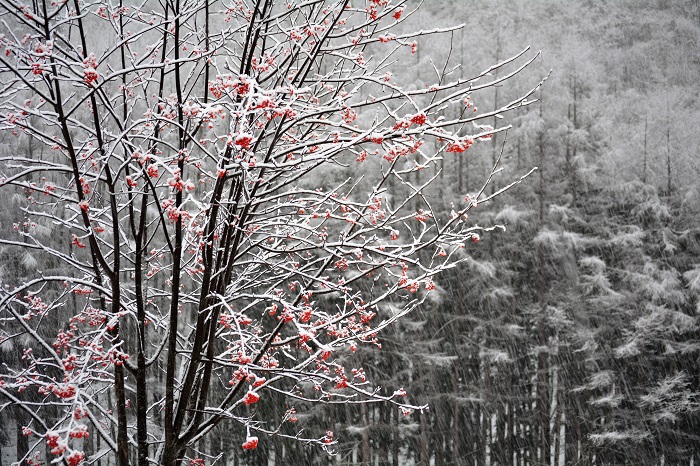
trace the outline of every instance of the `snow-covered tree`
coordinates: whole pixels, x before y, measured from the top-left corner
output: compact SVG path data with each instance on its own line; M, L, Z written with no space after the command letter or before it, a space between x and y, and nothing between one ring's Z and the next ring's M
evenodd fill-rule
M40 1L29 4L2 0L0 122L6 146L1 183L6 197L20 192L24 197L12 237L1 238L3 245L35 263L26 279L4 275L0 297L2 347L21 348L23 354L1 369L0 396L23 412L21 431L29 440L21 462L36 464L45 455L73 466L112 456L118 465L205 464L212 432L223 422L238 423L245 433L238 441L243 450L253 451L264 436L285 436L332 451L337 438L330 429L287 427L298 419L293 400L317 404L388 403L408 414L415 409L402 389L388 393L374 386L361 367L346 366L342 355L362 344L380 345L379 332L417 307L435 287L434 277L464 260L464 243L477 241L484 230L468 221L467 212L503 190L454 197L451 212L436 211L426 193L437 178L442 159L468 157L470 147L508 128L485 124L532 101L540 82L516 98L479 112L472 102L522 71L538 55L524 51L472 76L454 66L434 67L434 85L401 87L391 73L417 53L418 42L459 28L409 30L401 25L415 12L400 0L347 0L206 2L174 0L164 2ZM268 400L281 400L262 415L256 408ZM18 150L13 136L41 150Z

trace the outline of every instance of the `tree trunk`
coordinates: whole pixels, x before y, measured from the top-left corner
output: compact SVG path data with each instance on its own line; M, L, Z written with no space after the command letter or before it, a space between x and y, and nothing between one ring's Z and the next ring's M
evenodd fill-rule
M379 441L378 453L380 465L384 466L389 464L389 447L391 439L390 436L390 429L391 415L389 406L383 403L379 405L380 422L381 430L378 437Z
M428 430L428 412L420 412L419 415L420 422L419 447L419 464L422 466L429 466L430 462L430 456Z
M445 418L441 415L432 416L433 422L433 432L435 459L434 466L444 466L445 462L444 439L444 435L443 422ZM443 413L447 411L443 409L440 402L440 405L436 404L435 408L437 412Z
M360 405L360 425L363 425L361 436L361 448L362 466L370 466L371 464L370 433L370 424L368 415L367 404L362 402Z
M392 409L393 413L392 431L393 435L392 448L392 466L399 466L399 455L400 451L399 448L400 444L399 425L399 420L400 414L397 408Z
M28 462L23 459L29 451L29 445L28 438L23 434L22 429L23 427L28 425L29 421L27 414L22 407L15 405L14 408L14 414L16 426L16 456L19 466L27 466Z
M644 135L643 152L643 165L642 182L646 184L647 180L647 147L648 125L648 117L645 115Z
M453 422L452 427L452 456L455 461L459 461L461 458L461 451L460 418L462 415L460 408L458 399L459 393L459 375L458 366L456 363L454 369L455 372L453 376L453 393L454 397L452 419Z

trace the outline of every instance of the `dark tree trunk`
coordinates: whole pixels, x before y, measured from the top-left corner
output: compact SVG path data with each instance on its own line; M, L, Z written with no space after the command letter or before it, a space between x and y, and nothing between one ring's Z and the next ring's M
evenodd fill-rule
M399 432L399 420L400 414L398 409L393 409L392 434L393 434L392 449L392 466L399 466L399 447L401 442Z
M446 416L440 415L435 415L430 417L433 419L433 445L435 456L435 466L444 466L445 462L444 439L444 431L443 424L446 420ZM436 403L435 408L439 413L446 413L446 411L442 405L442 403Z
M27 460L22 460L29 451L29 445L28 438L23 435L22 428L28 425L29 421L28 415L21 406L15 405L14 408L14 413L16 428L16 458L19 463L19 466L28 466Z
M381 431L378 436L379 440L379 464L382 466L388 466L389 462L389 447L391 439L390 438L390 410L388 405L382 403L379 406L379 411Z
M372 458L371 459L370 436L370 423L368 415L367 403L360 403L360 423L363 427L361 435L361 460L363 466L370 466Z

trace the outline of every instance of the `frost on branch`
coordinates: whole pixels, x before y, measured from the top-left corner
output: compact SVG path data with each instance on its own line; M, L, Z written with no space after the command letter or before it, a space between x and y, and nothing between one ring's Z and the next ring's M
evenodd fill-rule
M424 195L435 181L443 157L468 157L470 147L504 129L475 124L524 105L536 88L493 112L478 112L472 101L481 91L508 80L528 65L527 50L467 80L443 70L437 84L415 89L398 85L401 70L390 68L415 53L419 42L456 28L411 32L402 25L413 12L397 1L238 2L192 2L160 12L99 2L56 2L38 9L8 3L16 17L2 36L0 126L7 136L43 148L3 158L0 184L5 192L23 196L15 229L2 244L40 256L39 269L1 283L2 344L26 348L0 376L0 395L24 407L36 398L49 409L33 411L28 419L33 451L45 444L57 460L79 465L87 459L83 439L96 435L121 464L178 464L196 443L224 421L242 424L248 433L241 446L252 451L266 435L282 435L333 450L334 433L294 426L299 418L292 403L390 402L407 415L422 406L410 405L410 391L381 389L344 356L365 344L381 348L381 330L420 305L439 280L440 272L464 260L464 244L477 240L482 229L468 222L466 212L485 200L483 190L467 202L455 197L451 215ZM272 422L263 410L283 411L281 424ZM269 406L282 395L288 406ZM496 67L505 70L498 80L490 75ZM192 465L205 460L187 457Z

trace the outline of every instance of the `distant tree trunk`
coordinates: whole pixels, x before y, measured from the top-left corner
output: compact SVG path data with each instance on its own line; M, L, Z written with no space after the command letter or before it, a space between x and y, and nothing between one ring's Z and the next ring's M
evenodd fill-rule
M579 178L577 170L577 164L576 159L578 147L575 144L573 148L572 166L570 175L570 179L572 195L572 205L577 206L579 197L578 192L579 187L578 182Z
M462 444L460 448L465 452L465 456L469 459L469 464L480 464L481 439L480 430L480 418L481 406L479 403L471 402L464 407L462 418L463 420L462 428L463 434L461 440ZM467 352L465 366L465 384L474 386L478 386L480 379L480 365L477 350L470 348ZM464 301L459 299L460 307Z
M93 440L93 444L94 452L99 452L101 448L101 436L96 433L92 433L94 434L90 434L94 437ZM99 458L96 463L92 463L98 466L102 466L102 456L100 456L100 460ZM100 396L96 394L95 399L96 403L100 403Z
M512 438L512 441L515 459L515 464L519 466L523 465L525 461L523 451L525 445L523 441L525 434L524 425L522 421L523 413L518 399L514 399L513 404L514 411L513 414L513 420L514 434Z
M361 448L362 466L370 466L371 464L370 434L370 421L369 421L367 405L366 403L360 403L360 425L363 425L361 436Z
M453 385L453 394L454 398L453 402L452 425L452 457L454 461L458 461L462 458L461 453L461 449L460 418L463 414L461 412L458 398L460 393L459 374L459 369L460 365L459 362L454 365L454 371L452 379Z
M642 182L645 183L647 182L647 147L648 125L648 116L645 116L644 134L643 153L643 165Z
M500 379L500 383L503 387L502 401L496 405L499 406L498 443L497 449L499 465L513 465L513 460L512 439L513 435L512 422L512 401L514 397L513 390L513 365L510 363L505 366Z
M430 452L429 448L430 444L428 431L430 426L429 421L429 414L425 411L414 413L419 426L419 430L417 434L413 436L414 440L413 443L415 450L415 460L417 465L429 465ZM413 384L415 395L417 399L424 399L427 391L425 375L425 370L423 366L423 362L419 360L415 365L415 374Z
M577 154L578 146L575 141L571 150L571 154L567 161L567 168L569 172L569 183L572 196L572 205L577 205L578 191L577 176L575 160ZM578 97L576 76L574 74L573 83L573 114L571 117L574 131L579 129L577 110L578 106ZM567 157L568 155L569 144L567 141Z
M444 435L443 423L447 416L441 414L432 416L433 423L433 444L435 457L434 466L445 466ZM435 404L436 413L447 413L441 402Z
M400 451L399 448L401 441L399 433L399 420L400 414L398 409L393 409L392 434L393 432L392 451L392 466L399 466L399 455Z
M670 126L668 126L666 134L667 144L667 159L666 157L667 165L667 195L671 196L672 190L672 182L671 159L670 136Z
M507 451L506 444L506 403L495 403L496 437L492 443L491 464L497 464L501 466L506 464Z
M487 358L482 358L483 386L483 427L482 431L483 439L483 460L485 465L489 465L493 462L494 444L494 440L492 434L492 424L495 414L495 408L496 404L494 395L495 385L492 379L492 362ZM490 328L487 326L483 333L482 347L489 349L492 343Z
M282 438L275 436L272 439L274 451L274 466L279 466L283 464L283 453ZM279 410L275 408L274 413L274 425L279 426L281 422L281 418ZM276 403L277 407L281 404Z
M29 425L30 418L23 406L18 405L14 405L13 410L15 425L16 457L19 466L27 466L28 462L23 459L29 451L29 444L28 437L23 435L22 428ZM29 391L24 391L16 395L20 400L24 401L31 396ZM21 360L24 354L23 349L19 344L16 348L17 352L17 358Z
M536 417L536 412L533 408L532 392L532 388L528 382L527 386L528 392L527 390L528 396L527 401L523 403L523 411L525 414L525 418L529 420L529 424L526 428L527 433L526 440L527 448L525 454L526 455L525 462L527 464L537 464L538 460L538 438L539 426Z
M420 422L419 447L419 464L422 466L430 466L430 446L428 434L429 418L428 419L429 414L426 412L422 412L419 414Z
M562 400L561 389L560 385L561 383L558 369L554 369L554 376L552 385L555 390L551 398L556 401L556 406L553 411L554 421L554 431L552 436L554 443L554 455L552 465L554 466L558 466L561 447L561 422Z
M542 350L548 346L548 337L545 322L546 300L545 254L542 245L537 244L537 296L540 315L537 318L537 340L539 348L536 364L536 402L538 419L539 447L539 458L542 464L546 463L549 458L549 413L550 409L549 396L549 368L548 353ZM539 229L545 225L546 183L543 169L540 168L539 199ZM544 168L545 156L544 136L542 132L538 135L539 157L539 166ZM543 102L540 100L540 117L543 117Z
M539 419L539 447L541 456L540 459L542 464L546 464L549 462L550 450L550 404L549 363L548 352L540 350L537 357L537 408ZM538 331L538 345L542 348L547 346L547 330L543 320L544 319L540 319ZM544 312L544 307L540 309Z
M513 366L509 364L507 375L507 385L506 390L507 402L505 406L507 410L504 421L504 436L502 449L504 449L504 465L513 465L514 450L515 448L514 440L515 416L514 418L515 394L513 388L514 383Z
M481 465L486 466L489 464L487 459L489 450L489 442L490 420L490 415L488 411L485 406L482 406L480 419L481 423L480 428L480 435L479 440L481 443L481 450L478 459L478 464Z
M84 443L84 450L85 454L88 458L94 454L97 450L95 448L95 440L96 442L98 436L97 434L93 432L83 441Z
M568 362L566 374L566 383L563 395L565 401L564 405L566 426L565 431L565 439L564 443L565 459L565 464L577 464L581 457L579 447L579 443L581 439L581 430L579 414L578 397L572 393L571 389L576 385L576 374L579 369L577 362L577 355L567 348L566 350L567 354L564 359Z
M539 226L541 227L544 221L544 215L546 191L546 187L544 175L545 152L544 135L542 131L540 131L537 137L539 153L538 167L539 175L539 184L537 190L539 209ZM540 94L540 118L543 118L543 104L542 97Z
M27 414L21 406L15 404L14 408L14 412L16 431L16 456L19 466L28 466L28 462L23 459L29 451L29 445L28 438L23 435L22 428L28 425L29 420Z
M554 425L555 433L554 431L553 436L554 448L552 466L557 466L559 463L559 459L561 455L561 445L562 441L561 436L561 414L558 408L555 414Z
M667 195L670 196L672 192L672 183L671 160L670 133L670 106L669 102L668 91L667 92L667 120L666 143L666 154L667 176Z
M378 436L379 444L378 450L379 452L379 464L383 466L389 464L389 451L388 447L390 444L390 431L391 413L388 405L383 403L379 405L379 411L381 431Z
M572 150L571 143L572 133L570 129L569 129L566 140L565 153L565 165L569 180L569 190L572 194L572 204L575 205L576 198L574 178L574 171L572 159ZM571 105L569 105L569 120L571 119L570 115L571 111Z

